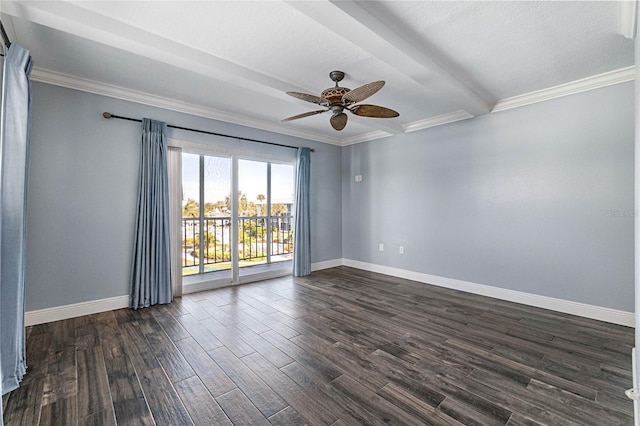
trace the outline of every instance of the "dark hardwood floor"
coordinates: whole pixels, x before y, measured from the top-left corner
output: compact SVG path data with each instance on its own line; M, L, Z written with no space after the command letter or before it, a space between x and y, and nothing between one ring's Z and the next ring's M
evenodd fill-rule
M143 424L268 425L428 424L433 425L632 425L633 409L623 390L632 387L631 368L633 329L343 267L313 273L308 278L280 278L253 284L187 295L170 304L135 311L126 309L30 327L27 331L28 372L21 387L3 398L5 425Z

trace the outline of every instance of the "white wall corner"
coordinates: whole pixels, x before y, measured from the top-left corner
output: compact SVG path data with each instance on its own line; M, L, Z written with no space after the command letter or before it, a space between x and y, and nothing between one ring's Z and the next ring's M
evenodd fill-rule
M334 259L320 262L312 263L311 268L311 272L340 266L344 265L343 264L343 259L341 258L337 258L339 259Z
M465 281L422 273L348 259L344 259L344 266L347 266L424 283L447 288L513 302L597 320L630 327L635 327L635 317L634 313L603 307L565 300L491 286Z

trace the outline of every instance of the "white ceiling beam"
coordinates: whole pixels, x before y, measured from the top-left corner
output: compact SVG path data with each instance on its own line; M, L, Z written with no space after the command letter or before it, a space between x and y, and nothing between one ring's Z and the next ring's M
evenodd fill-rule
M287 3L320 24L358 46L423 86L427 90L437 97L455 104L461 109L475 116L490 113L490 107L488 103L437 63L434 59L429 56L416 40L412 40L399 26L387 21L383 22L373 15L358 3L349 1L287 1Z
M291 98L285 94L285 90L305 90L291 84L265 75L245 67L186 46L170 39L165 38L83 8L79 5L66 2L26 2L4 1L3 12L38 24L144 57L236 85L240 87L290 102Z
M635 40L637 28L637 0L631 1L622 1L618 3L619 19L619 34L629 39Z
M290 103L300 103L294 98L286 95L286 91L306 91L308 90L204 52L186 46L174 41L148 32L81 7L81 5L67 2L29 2L3 1L3 12L16 17L141 56L179 68L193 72ZM404 133L401 123L389 123L385 124L366 122L361 122L363 126L377 130L381 129L394 134ZM291 127L287 125L280 125L284 127Z

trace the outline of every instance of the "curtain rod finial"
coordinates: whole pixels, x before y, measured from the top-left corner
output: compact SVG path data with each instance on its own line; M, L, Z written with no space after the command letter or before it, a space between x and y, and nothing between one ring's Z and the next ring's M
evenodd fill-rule
M102 114L104 118L109 119L111 118L111 113L107 112L103 112L103 114Z

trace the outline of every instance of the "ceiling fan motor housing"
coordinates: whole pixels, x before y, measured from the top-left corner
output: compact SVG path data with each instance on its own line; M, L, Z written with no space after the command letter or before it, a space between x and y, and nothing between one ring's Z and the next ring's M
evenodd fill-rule
M338 86L326 89L321 93L321 98L325 99L331 104L338 103L342 103L342 97L352 89L341 87L336 87Z
M321 94L321 98L327 100L329 104L342 103L342 97L351 90L344 87L339 87L338 84L345 77L345 73L341 71L335 70L331 71L329 75L332 81L336 83L335 87L329 88L324 90Z

